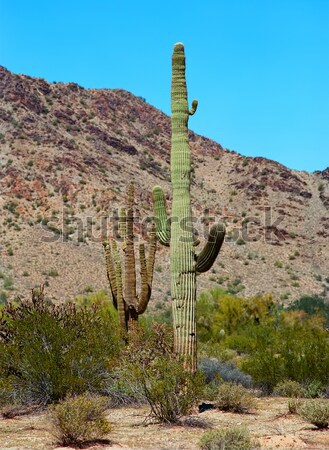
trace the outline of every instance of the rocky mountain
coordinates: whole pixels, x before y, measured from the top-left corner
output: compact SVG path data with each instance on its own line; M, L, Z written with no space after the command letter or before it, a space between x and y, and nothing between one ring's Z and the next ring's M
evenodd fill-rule
M86 89L74 83L51 83L24 75L16 75L0 66L0 298L30 295L30 288L46 282L48 296L56 300L64 300L86 292L108 289L101 239L112 230L114 210L124 204L126 183L133 179L136 187L136 207L139 219L135 230L144 240L148 217L152 216L151 193L153 185L161 184L167 193L170 206L170 117L125 90ZM212 220L226 221L228 232L220 256L211 272L200 276L200 290L219 286L246 296L270 292L279 300L289 301L305 294L329 294L329 169L312 173L293 171L276 162L261 158L244 157L190 130L190 140L194 163L192 193L194 210L201 239L206 233ZM156 260L153 307L161 308L170 295L168 249L159 247Z

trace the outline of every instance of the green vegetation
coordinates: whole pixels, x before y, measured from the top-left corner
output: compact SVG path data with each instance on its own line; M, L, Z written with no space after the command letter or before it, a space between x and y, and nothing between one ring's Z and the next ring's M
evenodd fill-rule
M198 401L202 397L204 386L204 376L200 373L193 374L184 367L184 359L177 359L172 347L171 332L160 324L139 335L137 340L127 349L123 363L122 376L128 385L133 386L135 391L139 392L143 399L149 404L151 411L151 416L163 423L178 423L181 417L189 414Z
M328 428L329 424L329 405L328 401L321 399L313 399L305 402L297 411L305 420L314 425L318 428Z
M288 309L277 306L271 297L240 298L217 288L201 295L198 304L198 327L201 353L200 372L193 374L187 369L185 358L177 360L172 341L172 333L162 324L153 325L157 320L171 322L166 310L162 310L157 317L146 316L140 323L139 331L130 332L129 344L125 345L116 313L105 294L100 292L79 297L75 302L56 306L45 299L43 289L35 290L31 300L5 304L0 311L0 393L2 404L23 405L58 403L57 430L60 442L95 439L86 435L101 436L101 431L93 421L86 423L84 416L91 395L106 396L106 408L135 403L146 403L150 406L151 416L161 423L180 423L182 416L189 414L201 399L210 400L218 409L236 412L251 412L255 406L255 400L246 388L257 385L275 393L289 397L288 409L292 413L297 413L318 427L326 427L327 413L325 402L302 402L301 398L321 396L328 384L329 350L328 335L324 328L326 308L310 308L309 312L297 309L304 301L296 302ZM62 430L58 416L66 417ZM3 281L7 277L1 273L0 277ZM316 300L315 305L324 306Z
M227 289L226 289L229 294L237 294L246 288L245 287L239 278L234 278L236 279L230 280L227 283ZM218 280L217 281L218 283Z
M107 297L101 292L77 298L75 303L69 303L56 306L45 299L43 288L34 291L32 299L5 304L0 311L0 397L3 405L45 405L62 401L71 396L58 410L64 417L70 416L73 423L80 420L84 410L85 400L74 401L75 396L91 393L106 396L108 400L108 406L116 406L132 403L148 403L151 408L151 414L158 420L165 423L177 423L181 416L188 414L202 396L204 385L204 377L201 373L193 374L186 370L173 351L171 333L162 325L151 326L146 321L143 329L131 331L128 347L122 337L119 322L114 318L116 314ZM74 434L68 423L66 428L62 432ZM73 412L74 408L82 411ZM77 434L81 431L77 426Z
M245 239L240 238L236 241L236 245L244 245L247 243L243 240Z
M44 274L50 277L55 277L59 276L59 274L57 270L55 269L50 269L49 271Z
M70 396L49 408L49 415L53 427L52 431L59 445L66 446L75 446L80 447L85 444L98 440L111 431L111 427L105 416L105 411L108 405L108 400L104 397L85 395L82 395L74 397Z
M288 410L290 414L297 414L298 411L300 407L301 403L301 399L297 397L293 397L288 400Z
M311 315L302 310L285 310L274 302L270 296L245 299L231 295L220 289L216 289L201 295L198 304L198 329L200 344L200 350L203 354L234 362L244 372L252 376L254 382L268 391L272 391L275 386L283 380L293 380L302 384L304 388L319 391L329 384L329 338L324 326L325 319L323 313Z
M304 296L292 303L288 308L288 310L293 311L303 311L311 316L317 315L321 316L325 319L327 328L329 325L329 303L322 298L317 296Z
M323 182L320 182L318 186L318 190L319 192L323 192L325 188L325 186Z
M290 380L286 380L279 382L275 387L273 393L275 395L286 397L296 398L303 397L304 393L304 391L302 385L296 381Z
M248 430L246 428L239 426L233 426L228 429L224 429L209 431L205 432L200 441L200 448L203 450L255 450L259 447L258 443L252 440Z
M6 277L6 275L3 279L3 286L5 290L12 290L14 289L14 285L13 280L10 276Z
M215 390L217 389L218 383L223 382L229 382L241 385L245 387L251 387L252 383L251 377L243 372L231 361L225 361L214 358L202 357L200 360L200 369L204 374L206 378L206 382L211 385L214 385ZM225 334L222 329L220 333L223 338Z
M229 411L239 413L245 413L249 412L256 407L255 398L251 395L247 389L240 385L232 383L222 383L218 388L215 397L215 406L219 409L225 411Z
M0 291L0 306L5 303L6 303L6 302L8 298L8 294L4 291Z
M91 305L80 307L72 303L56 306L46 300L42 290L34 293L32 299L15 303L7 303L0 311L0 396L3 402L29 404L33 403L46 404L65 398L68 393L79 394L89 390L100 393L107 381L109 362L120 352L118 330L112 311L105 304Z
M6 210L7 210L12 213L15 217L19 217L20 215L20 214L16 209L18 205L17 203L13 201L10 201L6 203L3 208Z

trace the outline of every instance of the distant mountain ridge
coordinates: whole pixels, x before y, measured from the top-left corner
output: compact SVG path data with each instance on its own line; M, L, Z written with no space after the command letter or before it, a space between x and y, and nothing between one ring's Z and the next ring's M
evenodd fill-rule
M0 65L0 273L0 290L10 297L18 294L26 296L32 287L46 281L48 295L55 300L63 300L88 291L108 288L101 241L110 224L104 219L124 202L126 183L131 180L135 181L137 202L141 223L136 225L136 231L142 233L142 218L152 215L151 192L154 185L161 184L167 193L170 205L170 118L140 98L122 89L85 89L74 83L51 83L24 75L15 75ZM272 293L279 300L289 301L303 294L321 294L328 297L329 285L329 169L312 173L291 170L276 162L263 158L249 158L223 148L220 144L190 131L190 141L194 164L192 193L194 213L199 219L200 233L207 230L206 225L214 217L226 220L228 232L222 252L211 273L200 275L201 290L218 286L247 296L259 293ZM153 306L169 298L168 250L159 247L156 263ZM4 288L4 279L12 279L11 289Z

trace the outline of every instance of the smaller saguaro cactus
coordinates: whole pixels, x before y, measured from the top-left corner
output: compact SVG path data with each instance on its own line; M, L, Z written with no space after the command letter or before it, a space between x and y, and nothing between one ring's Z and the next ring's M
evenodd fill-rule
M119 212L119 225L118 230L121 243L121 253L115 238L110 238L104 244L107 274L112 295L113 303L118 312L120 324L125 331L131 331L135 329L138 321L138 316L144 313L146 309L151 296L156 248L156 233L154 224L153 223L149 235L149 247L148 258L146 258L144 242L139 244L139 254L140 276L141 280L140 287L140 295L137 294L136 265L134 243L134 215L133 211L134 203L134 186L131 182L127 189L127 203L126 208L121 208Z

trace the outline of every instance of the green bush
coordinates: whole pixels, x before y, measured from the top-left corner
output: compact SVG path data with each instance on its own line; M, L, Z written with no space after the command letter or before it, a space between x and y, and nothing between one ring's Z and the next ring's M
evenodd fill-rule
M199 374L195 375L185 371L182 363L168 357L163 357L154 361L146 370L139 368L135 372L144 391L145 397L151 408L151 415L163 423L177 423L181 417L189 414L201 396L203 391L203 377Z
M199 362L199 368L201 372L205 375L206 379L206 383L210 383L219 379L226 382L231 382L242 385L245 387L250 387L252 383L251 377L243 372L232 362L228 362L220 360L216 358L210 358L202 357Z
M149 405L151 409L151 416L163 423L177 423L181 417L190 413L193 407L201 397L204 389L204 378L201 373L193 374L185 370L183 362L178 359L172 351L172 347L171 340L166 337L172 334L163 326L158 324L151 331L143 335L139 335L137 340L130 345L127 349L125 358L122 364L122 376L128 385L132 386L139 391L144 399Z
M88 395L81 395L74 397L69 397L55 405L49 406L49 413L53 428L52 433L56 438L59 445L69 446L73 445L78 446L101 439L105 435L111 431L111 427L105 416L105 411L107 408L107 399L103 397L92 396Z
M219 385L215 399L215 406L219 409L224 411L228 411L240 413L247 413L256 406L255 398L251 395L247 389L240 385L232 383L224 383Z
M56 306L45 299L42 291L38 293L35 291L31 300L23 301L16 303L7 303L0 311L0 396L9 403L13 402L27 404L36 403L45 404L62 399L69 393L80 394L86 391L101 392L108 377L110 363L119 350L119 335L118 326L109 309L96 305L79 307L71 303Z
M283 381L278 383L275 387L273 393L275 395L286 397L298 398L304 396L304 390L300 383L297 382L292 380L285 380Z
M199 347L201 354L218 358L234 364L243 372L250 376L255 384L262 388L264 392L271 393L274 387L283 380L290 380L298 383L303 386L304 396L313 397L321 395L324 387L329 385L329 336L326 330L327 313L329 306L323 299L312 297L304 297L290 307L286 309L274 302L271 296L257 297L247 299L231 295L220 289L215 289L202 294L198 300L197 311L197 329L200 343ZM293 395L287 391L286 395Z
M297 311L304 311L310 315L319 315L323 317L326 321L326 326L329 326L329 303L322 298L317 296L304 296L292 303L288 308L288 310Z
M8 276L9 277L4 277L3 285L4 289L8 290L12 290L14 289L14 285L13 280L12 278Z
M4 291L0 291L0 308L1 306L1 305L5 304L8 298L8 294Z
M290 414L297 414L299 409L301 405L301 399L296 397L293 397L288 400L288 409Z
M318 383L322 385L327 385L329 381L329 342L328 335L323 326L323 322L316 317L300 316L299 312L289 312L282 315L279 319L276 326L270 327L264 323L250 331L255 344L249 348L248 355L243 359L242 369L253 377L254 381L267 387L269 391L284 378L296 381L302 384Z
M247 326L253 326L263 322L272 324L273 321L271 315L272 311L276 311L277 307L270 296L250 298L250 299L241 298L217 288L201 294L197 304L197 326L198 336L201 343L212 343L220 342L225 345L229 344L228 338L237 333L241 334ZM223 339L222 329L225 334L225 339Z
M108 397L110 407L113 408L124 406L145 404L146 400L139 382L135 380L130 376L127 377L125 374L127 368L121 367L112 370L105 384L104 390L104 394Z
M235 426L228 429L222 429L210 431L205 432L202 437L200 441L200 448L203 450L255 450L260 448L258 443L252 440L248 430L246 428L239 426Z
M310 382L306 382L303 390L304 392L304 397L309 398L315 398L322 397L325 390L325 389L322 383L318 381L312 381Z
M307 421L319 428L327 428L329 425L329 401L321 399L313 399L305 402L301 408L297 412Z

